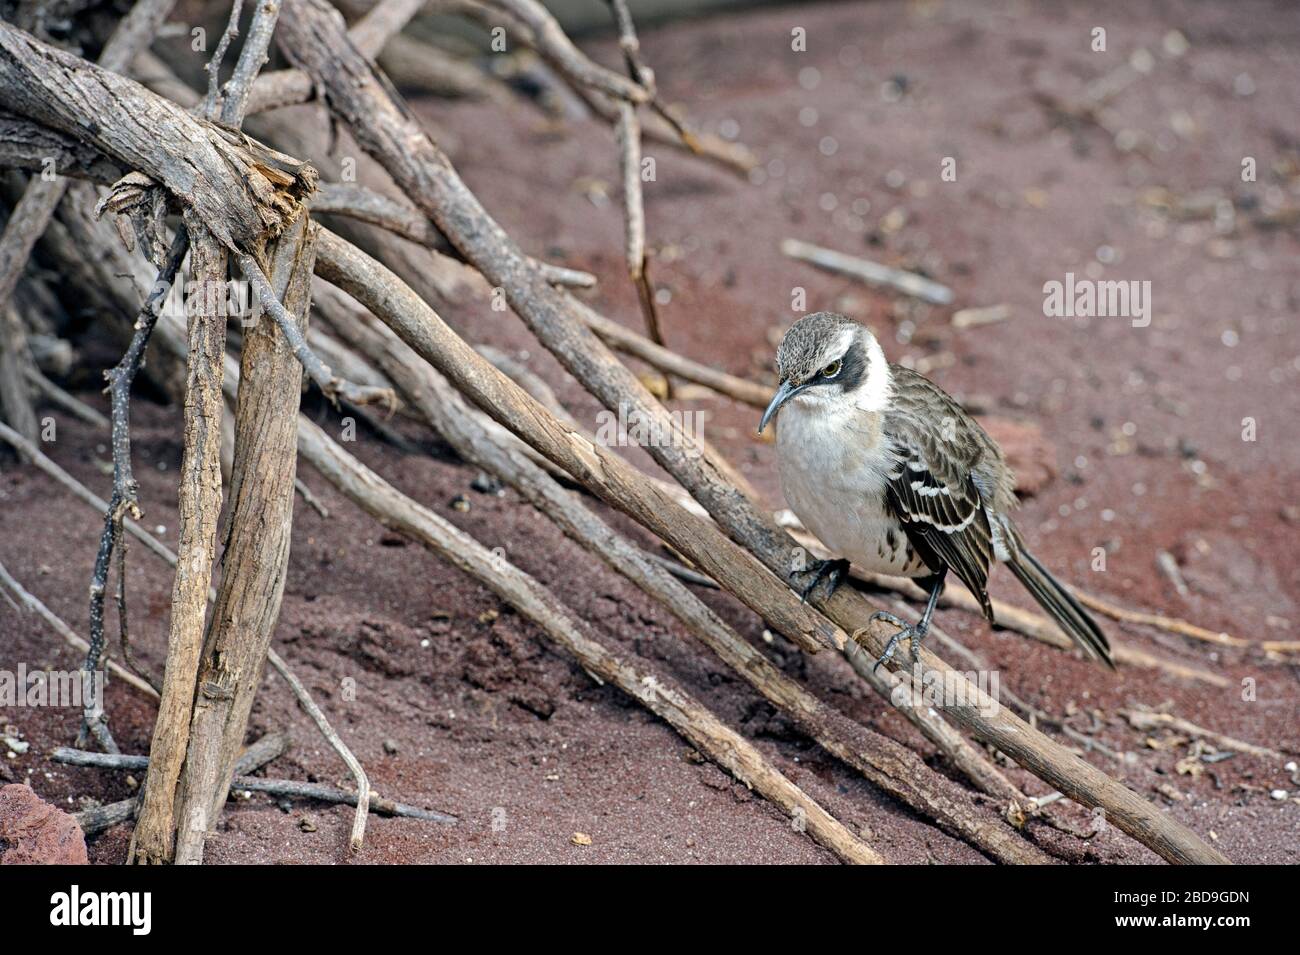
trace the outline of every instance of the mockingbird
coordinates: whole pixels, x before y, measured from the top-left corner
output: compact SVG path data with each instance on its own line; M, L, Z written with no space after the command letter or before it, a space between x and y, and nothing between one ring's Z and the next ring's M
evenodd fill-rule
M920 374L887 361L877 340L866 328L838 314L819 312L800 319L783 337L776 360L781 383L759 424L759 432L781 411L777 439L780 475L787 501L802 523L841 559L817 562L803 591L804 599L825 578L832 593L853 563L868 571L915 578L930 594L921 621L912 627L885 611L873 615L899 627L876 666L889 659L905 634L915 662L949 569L975 594L989 622L995 620L986 587L991 560L1004 562L1046 612L1089 655L1114 668L1106 638L1076 598L1028 552L1008 513L1017 506L1013 477L998 446L952 398Z

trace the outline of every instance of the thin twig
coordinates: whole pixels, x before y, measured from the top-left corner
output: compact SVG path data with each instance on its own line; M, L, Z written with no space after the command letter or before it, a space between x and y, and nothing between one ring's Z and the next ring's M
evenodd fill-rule
M794 239L786 239L781 244L781 250L785 255L833 272L852 276L872 285L891 288L930 303L943 306L951 304L954 298L952 290L946 286L917 274Z
M188 233L183 225L177 230L171 249L152 290L142 306L128 348L117 365L106 373L112 408L113 489L104 516L104 525L94 565L90 587L90 646L83 669L85 673L94 673L99 667L105 644L104 629L104 601L113 553L121 539L122 523L127 516L137 520L142 516L138 501L138 484L134 478L131 460L129 414L131 388L143 361L151 334L188 248ZM81 738L92 731L108 749L111 738L106 726L106 717L102 709L97 713L84 713ZM126 632L126 617L120 617L124 639Z
M236 259L248 280L262 307L273 319L282 332L298 360L323 393L332 401L344 399L358 406L384 404L390 413L396 409L397 398L391 389L357 385L337 376L309 347L295 320L279 301L265 274L253 256L246 253L236 253Z
M1075 589L1074 593L1084 605L1120 622L1149 626L1186 637L1222 646L1235 647L1249 647L1251 642L1221 631L1216 632L1197 626L1179 618L1169 617L1158 613L1126 610L1095 595Z
M79 419L97 427L107 429L111 427L110 420L97 410L78 399L45 376L39 369L31 366L28 370L28 380L51 402L63 408Z
M650 340L663 347L664 341L653 293L646 266L646 249L645 220L641 173L641 135L635 107L629 103L619 103L619 119L616 129L622 169L625 230L625 261L630 276L638 291L638 295Z
M1166 713L1145 711L1140 709L1126 709L1118 711L1120 715L1126 719L1134 729L1148 731L1157 728L1165 728L1191 736L1209 740L1222 748L1281 762L1287 757L1279 751L1240 740L1230 736L1205 728L1187 720Z
M285 797L296 797L358 807L360 813L360 800L358 794L326 785L288 780L265 779L257 777L239 776L232 781L232 790L241 790ZM367 811L383 816L406 818L453 825L460 821L456 816L392 801L373 792L368 792Z
M356 782L357 792L354 797L356 808L350 839L350 847L355 852L362 848L371 795L368 778L363 766L334 730L325 715L316 704L306 688L274 649L268 648L267 659L289 686L301 705L316 724L321 733L347 765Z
M80 812L74 815L86 837L93 836L117 824L135 818L141 801L138 797L131 797L124 800ZM235 773L244 776L256 771L280 756L289 748L289 737L285 732L268 733L246 748L236 764ZM122 769L129 765L147 766L149 757L143 757L100 754L62 748L55 753L78 754L78 758L100 758L123 762ZM89 762L79 765L95 765Z
M305 483L299 478L295 477L295 488L297 492L310 507L318 513L320 517L327 519L331 516L328 509L315 495Z
M226 53L232 41L239 33L239 23L242 11L243 0L233 0L232 9L227 24L211 59L204 68L208 74L208 87L204 111L209 119L217 118L220 104L220 69Z
M224 98L221 104L220 121L227 126L238 128L242 125L252 85L261 69L268 59L268 50L280 9L280 0L260 0L251 20L249 35L242 47L240 56L230 79L224 87ZM238 20L238 3L232 17L232 23ZM211 98L211 86L208 93Z
M648 95L653 98L655 94L655 78L652 70L643 63L640 54L640 46L632 16L625 0L608 0L614 16L619 35L619 44L624 55L629 75L633 80L646 90Z
M61 619L36 597L25 589L16 579L12 577L2 563L0 563L0 582L10 589L22 606L41 617L52 628L73 648L84 653L89 649L89 643L79 636ZM113 661L109 659L106 663L108 671L130 685L150 696L157 698L158 692L146 682ZM0 422L0 437L18 436Z

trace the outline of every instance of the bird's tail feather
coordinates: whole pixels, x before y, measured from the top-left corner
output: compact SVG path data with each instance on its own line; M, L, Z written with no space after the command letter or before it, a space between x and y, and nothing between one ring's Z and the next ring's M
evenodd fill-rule
M1115 669L1107 639L1089 614L1072 594L1027 550L1021 547L1015 550L1006 564L1044 610L1088 655L1105 663Z

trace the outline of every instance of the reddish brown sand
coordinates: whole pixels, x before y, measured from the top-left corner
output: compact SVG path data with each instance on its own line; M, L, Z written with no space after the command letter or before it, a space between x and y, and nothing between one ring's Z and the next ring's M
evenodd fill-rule
M1295 224L1267 227L1273 206L1297 207L1300 12L1283 4L1050 5L881 3L773 9L644 31L644 48L665 93L713 131L733 128L766 164L754 185L659 146L646 204L666 334L674 348L740 375L767 375L773 330L791 321L792 287L806 288L809 309L836 308L875 325L892 360L937 359L936 381L983 410L1038 425L1055 450L1056 477L1024 504L1020 525L1039 556L1065 579L1127 606L1162 611L1250 640L1299 640L1296 523L1300 349L1293 323L1300 283ZM292 562L276 643L390 798L459 815L457 827L372 817L361 862L831 862L834 858L628 698L593 681L482 587L372 523L305 467L302 474L332 516L297 507ZM1117 675L956 610L940 613L944 627L999 668L1002 685L1128 758L1087 757L1242 863L1300 860L1300 777L1282 768L1300 749L1296 656L1269 659L1258 647L1226 649L1147 629L1105 625L1114 640L1224 677L1222 686L1126 666ZM981 863L982 855L920 820L821 752L625 581L601 569L514 495L483 496L444 447L412 430L431 453L407 456L365 434L354 447L364 461L553 588L621 649L680 680L816 799L894 862ZM622 267L613 134L596 124L548 128L531 109L427 102L420 109L457 138L457 167L529 252L599 274L594 303L633 326L640 322ZM82 634L86 629L86 589L100 523L89 510L8 455L0 457L0 561ZM206 854L220 863L343 861L350 809L235 798ZM777 243L792 236L926 273L954 288L958 307L1007 303L1011 320L977 329L953 329L949 309L920 308L782 257ZM76 736L74 711L17 709L2 714L32 746L26 754L0 759L0 780L24 781L65 808L131 793L123 775L54 765L47 754ZM148 525L174 547L180 413L141 397L134 407L136 457ZM952 772L901 718L827 654L807 660L779 638L764 650L830 703L922 752L939 772ZM1066 275L1152 281L1153 322L1044 318L1042 284ZM253 710L252 733L290 726L296 745L268 774L348 785L347 773L272 675ZM1116 712L1142 703L1284 753L1283 758L1239 755L1180 774L1188 741L1131 729ZM1139 152L1120 152L1111 133L1091 124L1065 125L1033 97L1038 89L1072 102L1141 47L1155 65L1112 102L1111 131L1139 130ZM590 427L598 409L510 316L473 303L447 316L468 337L522 351ZM128 571L136 647L150 671L161 673L171 574L137 545ZM752 439L757 411L707 399L707 433L779 507L772 448ZM74 667L79 659L43 626L0 600L0 665ZM51 410L60 430L48 453L93 488L108 491L106 436ZM1034 825L1032 835L1067 861L1146 862L1155 856L1113 828L1086 842ZM154 707L119 681L107 693L112 725L125 752L146 751ZM1213 218L1171 214L1152 203L1159 187L1182 199L1212 188L1235 200L1234 227L1218 234ZM704 595L741 633L761 644L762 623L727 597ZM130 831L123 825L90 842L92 861L121 862ZM1183 599L1156 566L1159 549L1177 556L1191 592ZM81 343L91 367L112 364L114 352L93 336ZM1084 810L1061 801L1052 812L1076 828L1090 825ZM1027 597L998 572L993 592L1027 607ZM1107 27L1109 53L1088 50L1092 26ZM1240 182L1242 157L1257 158L1258 183ZM808 52L790 52L791 28L807 29ZM1164 38L1177 28L1190 48L1173 57ZM1046 788L1015 767L1009 773L1032 795ZM607 184L613 203L592 203L592 179ZM613 66L617 48L605 41L587 48ZM104 407L87 370L78 394ZM307 410L337 433L334 416L310 401ZM957 181L940 181L940 162L955 157ZM1091 570L1095 547L1106 548L1105 572ZM1258 440L1242 441L1246 417L1257 422Z

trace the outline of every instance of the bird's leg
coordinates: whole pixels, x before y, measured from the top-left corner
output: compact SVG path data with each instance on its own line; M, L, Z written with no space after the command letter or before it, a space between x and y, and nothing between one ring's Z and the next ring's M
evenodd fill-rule
M827 600L832 596L850 569L850 561L841 558L833 560L818 560L814 566L808 570L794 571L789 575L793 578L804 573L812 572L812 580L801 591L801 602L806 602L809 596L823 579L829 580L826 596Z
M884 611L878 611L872 614L870 621L884 620L899 628L888 642L884 652L874 665L873 672L886 662L891 659L899 643L905 636L909 639L911 656L913 664L919 664L921 644L928 631L937 602L944 588L946 573L946 568L937 574L921 582L922 586L929 585L930 592L927 604L920 621L914 626L908 625L895 615Z

